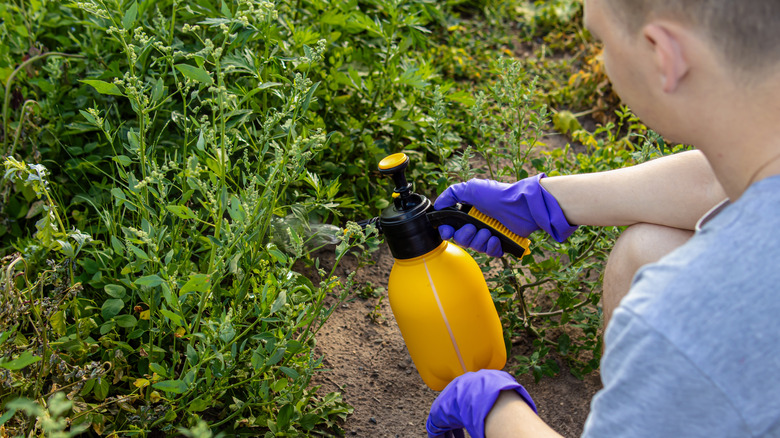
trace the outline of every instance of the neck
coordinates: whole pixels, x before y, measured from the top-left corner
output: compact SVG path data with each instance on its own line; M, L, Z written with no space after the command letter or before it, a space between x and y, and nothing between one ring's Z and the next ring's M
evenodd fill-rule
M709 107L697 116L699 128L690 143L696 145L706 156L717 178L732 201L736 201L747 189L750 185L765 178L780 174L780 87L763 86L755 89L734 88L734 93L727 99L709 103ZM780 84L780 81L772 81L772 84Z
M766 178L776 175L780 175L780 152L775 151L775 155L769 157L762 162L755 160L749 160L749 163L738 166L731 160L721 155L714 155L703 151L712 168L715 175L730 200L735 201L740 198L745 191L753 184Z

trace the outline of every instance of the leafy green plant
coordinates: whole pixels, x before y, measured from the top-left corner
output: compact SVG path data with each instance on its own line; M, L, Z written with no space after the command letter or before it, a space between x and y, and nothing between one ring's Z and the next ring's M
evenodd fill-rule
M343 301L352 289L354 273L343 280L319 268L317 278L308 279L294 270L295 261L307 258L318 237L309 222L341 215L339 183L307 170L308 164L323 154L329 141L315 112L319 83L311 79L323 61L327 41L318 39L288 46L277 15L292 12L267 1L187 5L174 1L156 4L91 0L74 4L49 3L45 6L73 18L50 26L83 24L79 45L83 55L66 73L43 79L60 83L61 92L40 94L37 101L55 138L37 136L46 164L25 162L12 156L31 149L13 148L5 159L4 188L17 207L8 218L37 218L36 233L26 238L24 222L9 234L21 236L3 263L2 290L7 299L4 315L26 315L25 319L4 318L0 325L0 366L4 373L3 404L20 395L43 407L47 398L64 392L71 403L57 413L70 422L70 432L90 428L97 434L146 435L152 432L175 433L175 426L196 427L202 419L220 430L275 436L339 430L337 423L351 411L337 393L321 395L309 384L322 360L311 353L316 333L336 306L325 304L327 295ZM348 234L338 233L324 240L337 241L335 265L355 248L365 257L377 245L358 228L348 227ZM6 427L24 434L47 429L25 421L11 403L2 421ZM52 113L68 95L69 115Z

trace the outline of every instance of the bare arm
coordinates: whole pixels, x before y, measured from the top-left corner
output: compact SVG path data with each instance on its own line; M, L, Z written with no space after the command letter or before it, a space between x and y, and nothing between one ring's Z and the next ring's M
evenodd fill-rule
M511 390L502 392L485 420L485 438L561 438L561 436L542 421L520 397L516 392Z
M540 181L542 186L555 197L570 223L579 225L616 226L647 223L689 230L693 230L698 219L712 207L727 197L703 154L698 151L688 151L663 157L638 165L605 172L544 178Z

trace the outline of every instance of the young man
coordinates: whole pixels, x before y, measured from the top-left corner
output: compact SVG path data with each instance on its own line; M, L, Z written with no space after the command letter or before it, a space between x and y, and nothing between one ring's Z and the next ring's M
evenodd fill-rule
M631 436L780 436L780 379L773 378L780 363L780 318L780 268L780 124L780 2L773 0L585 0L586 27L604 43L604 62L614 86L625 102L649 125L671 140L694 145L700 151L657 160L654 171L662 173L683 162L663 180L649 180L650 197L661 205L687 199L691 204L662 208L665 222L678 211L680 222L659 224L663 228L642 230L647 236L689 226L691 219L726 195L731 203L705 216L691 239L659 261L639 269L630 290L614 313L606 333L601 372L604 388L595 396L583 436L590 437ZM463 427L474 437L558 436L536 416L531 396L509 375L501 371L485 370L457 377L435 400L426 426L430 436L459 435ZM597 222L579 215L577 206L610 198L599 192L604 186L581 187L580 194L569 190L566 179L541 178L515 186L472 181L449 189L437 201L438 208L454 201L483 200L494 217L509 221L516 231L538 227L562 240L571 230L569 223ZM472 235L469 244L490 253L500 252L484 233L458 230L456 240ZM630 205L638 210L635 220L645 220L653 205ZM690 233L683 232L672 239L671 248L686 240ZM648 188L637 184L639 200L648 195ZM658 184L665 188L657 197L651 196ZM616 191L629 195L632 190L616 186ZM706 176L710 168L718 184ZM684 186L697 181L698 189ZM652 163L632 171L648 170ZM605 177L593 175L591 183ZM684 195L690 189L698 196Z

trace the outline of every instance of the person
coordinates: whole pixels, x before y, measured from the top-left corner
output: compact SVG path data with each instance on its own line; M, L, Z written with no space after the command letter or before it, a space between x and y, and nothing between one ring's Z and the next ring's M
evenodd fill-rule
M609 258L604 278L602 304L605 327L618 303L628 291L632 277L641 266L657 260L689 239L699 218L706 212L724 200L726 196L705 158L699 151L688 151L656 159L634 166L604 172L539 178L544 174L522 180L514 184L504 184L488 180L475 180L451 186L436 199L435 207L441 209L459 202L469 203L525 236L543 227L558 241L564 240L576 229L569 224L599 226L629 226L620 236ZM502 255L499 241L486 229L478 229L471 224L456 231L448 226L438 227L444 239L452 239L460 245L494 256ZM522 194L548 198L529 202L527 209L517 209L517 200ZM534 215L542 226L534 220Z
M780 310L780 270L774 265L780 256L780 163L780 54L780 2L770 0L585 0L585 25L604 45L604 65L616 91L645 123L673 141L694 145L697 150L602 174L546 178L541 175L509 185L479 179L449 187L435 202L437 209L455 202L469 202L520 234L540 228L561 241L575 228L570 224L629 225L610 256L604 287L631 289L615 306L605 333L605 350L601 365L602 388L593 400L583 433L586 437L632 436L780 436L780 380L772 378L780 360L780 320L775 316ZM466 373L452 381L433 402L426 426L429 436L461 436L464 427L472 437L542 437L559 435L536 415L532 397L507 372L492 370ZM442 234L492 255L500 253L488 232L469 228L442 230ZM655 261L633 271L632 263ZM628 263L618 262L620 255L628 255Z

